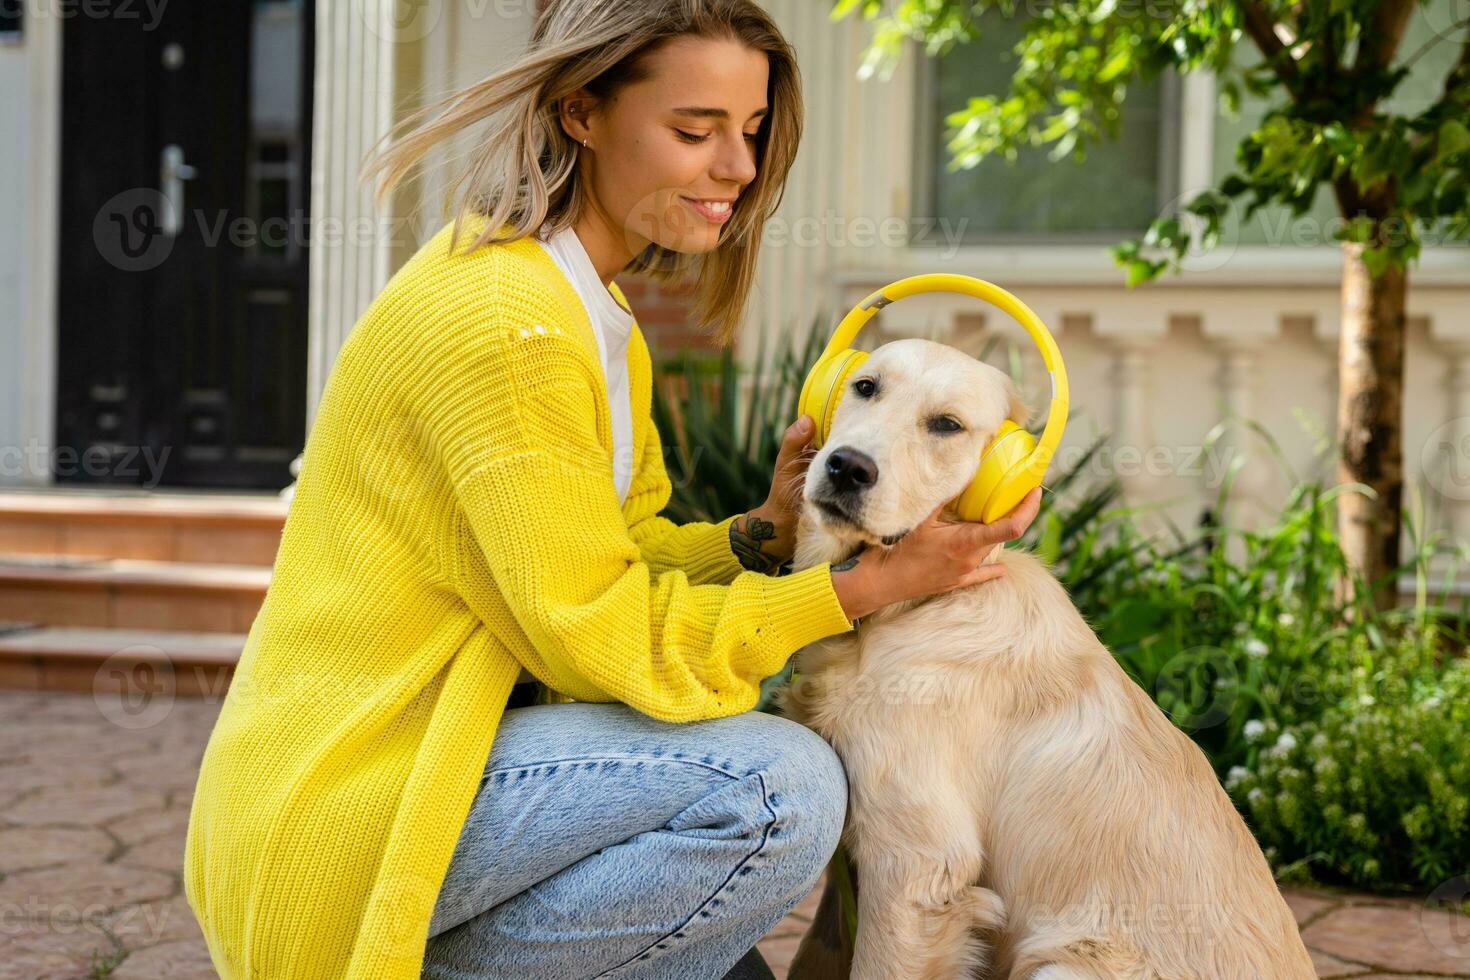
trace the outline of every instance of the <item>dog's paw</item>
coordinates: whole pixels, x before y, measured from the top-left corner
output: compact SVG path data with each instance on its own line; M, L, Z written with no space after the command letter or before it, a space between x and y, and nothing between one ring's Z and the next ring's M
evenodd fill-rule
M1004 901L999 894L990 889L978 886L967 886L961 900L967 905L973 926L982 930L999 929L1004 925L1006 914Z

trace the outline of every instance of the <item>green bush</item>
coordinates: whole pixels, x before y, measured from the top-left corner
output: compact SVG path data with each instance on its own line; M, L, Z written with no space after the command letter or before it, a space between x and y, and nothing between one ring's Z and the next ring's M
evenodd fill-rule
M1262 721L1251 727L1251 759L1227 774L1227 788L1243 805L1272 862L1318 879L1380 889L1417 885L1432 888L1470 867L1470 758L1465 751L1465 733L1470 730L1470 663L1459 659L1440 672L1428 665L1431 643L1406 644L1410 656L1379 662L1360 650L1363 663L1352 671L1354 693L1313 720L1285 727Z

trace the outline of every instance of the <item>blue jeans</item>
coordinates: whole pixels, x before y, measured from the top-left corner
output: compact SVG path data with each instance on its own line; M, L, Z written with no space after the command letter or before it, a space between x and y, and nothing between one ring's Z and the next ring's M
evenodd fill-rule
M624 705L580 702L508 708L499 724L480 787L455 847L431 921L422 976L431 980L620 978L624 980L718 980L811 890L837 847L846 812L847 785L840 759L819 735L784 717L759 711L685 724L661 722Z

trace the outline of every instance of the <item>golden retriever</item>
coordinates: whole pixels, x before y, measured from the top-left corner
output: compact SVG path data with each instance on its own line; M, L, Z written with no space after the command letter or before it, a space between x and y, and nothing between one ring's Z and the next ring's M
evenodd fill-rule
M797 653L795 679L775 695L783 713L822 734L843 760L851 789L842 845L854 866L859 917L851 974L857 980L952 980L966 976L1016 980L1310 980L1317 975L1263 855L1200 750L1119 667L1045 565L1029 553L997 546L985 560L1005 562L1008 574L989 583L890 605L864 618L856 631L812 643ZM955 349L922 339L885 343L849 378L829 436L807 470L794 568L845 560L869 544L903 548L902 535L961 492L973 475L979 452L1006 416L1024 425L1029 413L1006 374ZM835 487L825 464L836 450L865 455L875 480ZM960 422L959 432L930 422L941 415Z

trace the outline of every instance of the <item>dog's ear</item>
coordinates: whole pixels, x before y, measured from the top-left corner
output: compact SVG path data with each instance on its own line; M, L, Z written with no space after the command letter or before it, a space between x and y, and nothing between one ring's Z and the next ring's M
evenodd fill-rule
M1023 398L1017 386L1010 377L1006 376L1004 385L1008 406L1007 418L1024 428L1032 415L1034 410Z

